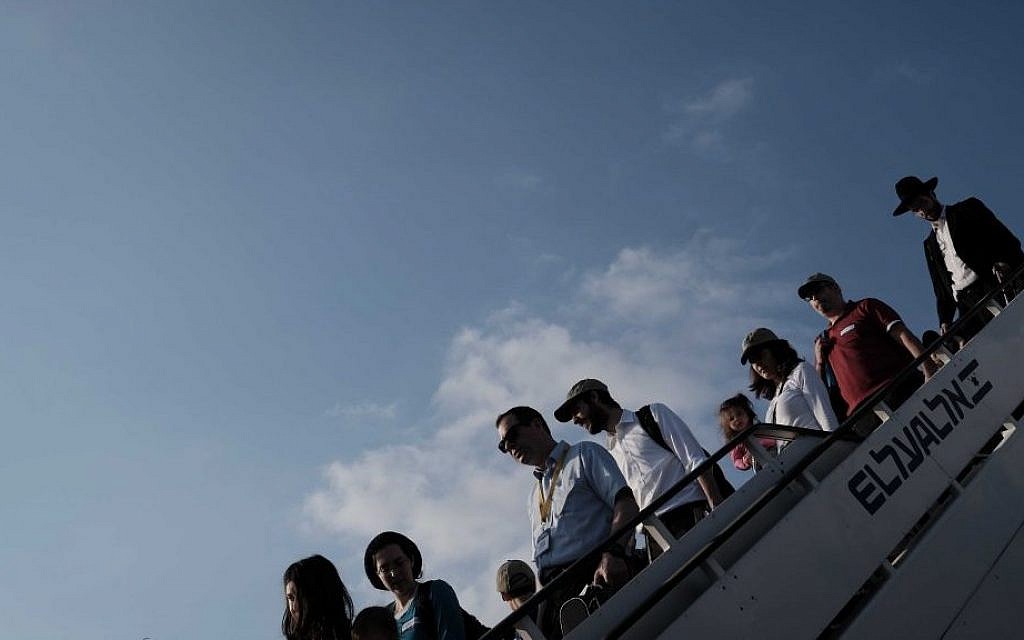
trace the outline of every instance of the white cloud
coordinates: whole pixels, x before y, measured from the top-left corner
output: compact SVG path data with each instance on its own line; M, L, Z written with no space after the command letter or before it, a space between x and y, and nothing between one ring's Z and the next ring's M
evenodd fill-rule
M508 612L493 590L493 572L503 559L528 556L530 542L525 503L533 480L529 470L496 451L494 421L497 413L517 404L530 404L545 413L555 436L575 441L584 436L578 427L555 423L551 415L571 384L582 377L601 377L626 407L653 401L666 402L685 418L708 449L716 449L720 441L710 407L735 391L721 381L744 379L734 351L752 323L750 314L735 314L736 308L766 314L783 302L758 290L759 274L784 260L787 254L754 255L736 242L700 232L682 251L663 254L646 247L624 248L609 267L584 276L566 289L583 291L561 321L544 317L517 303L497 312L479 326L463 328L453 337L434 398L434 413L416 433L420 439L366 451L353 460L332 462L323 472L324 484L305 499L304 514L310 528L356 545L352 557L361 556L363 544L379 531L393 529L408 533L422 547L427 577L442 577L454 585L465 608L494 623ZM355 593L369 592L357 583Z
M614 262L604 271L590 274L584 279L583 290L587 299L622 319L629 318L632 322L651 323L665 320L671 316L681 316L680 320L705 320L707 315L723 315L722 310L736 308L769 308L776 304L777 291L790 288L765 283L764 272L792 257L790 252L781 250L759 255L751 254L736 240L719 237L707 231L698 231L684 248L674 253L660 254L648 248L626 248L620 251Z
M336 418L365 418L394 419L397 409L397 403L393 403L386 405L370 402L359 403L346 405L338 403L324 412L325 417Z
M753 77L727 79L721 82L705 94L682 102L673 106L668 110L682 115L670 124L663 137L668 142L684 145L701 154L728 158L726 139L723 129L724 124L746 108L753 101Z
M716 86L707 94L691 101L685 105L685 110L692 114L717 119L722 119L731 117L748 105L752 98L753 79L748 77L740 79L730 79L722 82Z

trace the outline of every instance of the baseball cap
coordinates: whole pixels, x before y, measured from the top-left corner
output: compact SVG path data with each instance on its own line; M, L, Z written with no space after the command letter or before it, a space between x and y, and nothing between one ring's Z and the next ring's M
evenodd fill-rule
M604 383L596 379L584 379L579 381L572 386L567 394L565 402L555 410L554 415L559 422L567 422L571 419L573 412L573 402L580 396L590 391L598 390L608 392L608 387Z
M512 598L534 593L536 589L535 574L526 562L514 559L505 561L498 569L496 583L498 591L506 601Z
M799 287L797 292L799 297L802 299L806 299L810 291L817 285L821 283L826 283L837 287L839 286L835 279L828 275L820 272L809 276L803 284Z

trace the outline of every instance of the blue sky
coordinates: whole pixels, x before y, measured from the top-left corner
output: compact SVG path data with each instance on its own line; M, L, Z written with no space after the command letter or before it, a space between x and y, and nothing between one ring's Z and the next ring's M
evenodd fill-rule
M375 532L394 527L422 542L428 577L448 578L470 610L493 623L504 611L491 582L498 562L528 552L528 472L494 450L493 416L510 405L527 402L549 414L576 378L600 376L627 406L664 401L684 417L709 449L719 446L713 407L747 384L737 348L745 332L770 325L806 354L821 321L795 296L795 287L814 270L832 273L851 297L875 296L894 304L917 334L937 323L920 244L927 230L914 218L891 218L894 182L903 175L940 176L939 197L950 202L976 194L1018 233L1024 228L1016 191L1024 176L1020 29L1024 10L1016 3L667 3L224 3L4 3L0 31L1 256L5 312L0 317L3 447L0 482L1 637L15 639L276 638L282 607L280 575L290 561L319 551L336 562L359 607L386 601L361 575L362 549ZM578 440L578 428L556 427L555 434Z

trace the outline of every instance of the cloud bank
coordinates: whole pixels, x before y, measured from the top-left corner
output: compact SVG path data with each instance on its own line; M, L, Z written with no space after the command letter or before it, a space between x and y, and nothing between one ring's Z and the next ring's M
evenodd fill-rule
M340 537L358 559L368 539L385 528L407 532L423 551L426 577L442 577L454 585L465 608L494 623L508 611L494 592L493 572L502 560L514 557L529 558L529 527L525 510L532 481L530 470L497 452L494 419L498 413L516 404L530 404L544 412L556 437L576 442L585 434L575 426L557 424L550 414L571 384L582 377L601 377L624 406L635 407L650 401L665 401L686 419L708 450L721 445L711 410L744 376L735 358L739 342L756 317L770 317L779 305L792 305L792 300L779 301L777 284L766 284L764 273L787 259L788 253L753 254L735 241L699 231L684 249L666 254L648 247L624 247L610 264L566 284L566 290L579 292L569 305L547 316L515 304L499 310L480 326L464 327L452 338L433 400L433 416L417 434L420 439L366 451L353 460L331 462L323 472L322 485L307 497L302 508L307 526L320 533ZM376 593L372 601L387 600L387 594ZM741 309L750 313L722 313Z

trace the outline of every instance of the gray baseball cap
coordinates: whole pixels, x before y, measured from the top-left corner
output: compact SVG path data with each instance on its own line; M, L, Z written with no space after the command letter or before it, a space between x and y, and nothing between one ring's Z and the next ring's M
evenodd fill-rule
M766 344L778 342L782 342L772 330L762 327L754 330L747 334L742 343L741 348L741 364L746 364L751 351Z
M812 289L819 283L826 283L837 287L839 286L835 279L826 274L818 272L809 276L803 284L799 287L797 292L799 297L802 299L806 299L809 292Z
M559 422L567 422L572 418L573 412L573 403L578 397L590 391L598 390L608 392L608 387L604 383L596 379L584 379L579 381L572 386L567 394L565 402L555 410L554 415Z
M496 579L497 590L505 600L534 593L536 589L536 581L534 572L527 563L521 560L514 559L505 561L498 569Z

